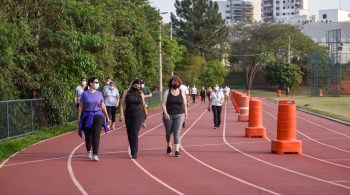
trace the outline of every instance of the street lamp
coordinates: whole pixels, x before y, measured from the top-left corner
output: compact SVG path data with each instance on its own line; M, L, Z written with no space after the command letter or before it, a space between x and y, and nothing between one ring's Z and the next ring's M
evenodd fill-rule
M159 89L161 93L160 94L160 99L162 102L162 94L163 90L162 81L162 48L161 41L162 25L162 20L160 20L159 25ZM158 10L160 13L161 14L166 14L169 12L160 12L159 8Z

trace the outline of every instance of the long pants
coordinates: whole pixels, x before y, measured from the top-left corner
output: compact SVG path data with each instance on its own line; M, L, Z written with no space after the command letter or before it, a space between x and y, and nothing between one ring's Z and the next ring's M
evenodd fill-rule
M201 95L201 102L204 102L205 104L205 95Z
M183 112L182 114L170 115L169 114L170 118L169 120L165 119L164 114L163 115L163 123L165 127L166 133L166 141L169 142L171 138L172 133L174 137L174 144L180 144L181 141L180 138L181 129L184 121L185 115Z
M108 115L112 120L112 122L115 122L116 120L116 114L117 110L116 106L106 106L108 114Z
M138 111L131 116L126 115L125 118L126 127L127 131L129 144L132 156L137 155L138 149L138 137L142 122L143 122L144 116L142 110Z
M86 150L89 151L91 151L91 147L92 147L94 156L95 155L98 155L101 129L103 125L104 120L105 120L103 116L100 115L94 116L93 122L93 126L90 128L83 127L83 131L85 135ZM85 126L86 121L87 120L83 121L83 126Z
M221 116L222 106L216 106L212 105L212 109L214 117L214 125L215 127L219 127L221 123Z
M195 99L196 95L194 94L192 94L192 99L194 104L195 103Z

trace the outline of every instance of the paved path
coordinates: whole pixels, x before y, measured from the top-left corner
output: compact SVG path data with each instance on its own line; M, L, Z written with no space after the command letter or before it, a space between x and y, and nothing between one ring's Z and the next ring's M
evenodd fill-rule
M28 195L47 194L184 194L350 194L350 127L342 124L297 111L297 139L303 142L303 155L290 154L280 155L271 153L271 140L276 139L277 113L277 105L271 102L263 101L263 123L267 130L268 138L244 138L244 132L247 122L238 122L231 103L224 105L222 115L223 121L220 129L213 129L213 118L212 113L206 110L207 104L191 104L186 127L182 131L182 145L180 158L166 155L165 131L162 122L160 108L149 111L150 116L147 122L148 128L142 128L140 134L138 160L131 160L128 154L128 145L125 127L120 123L118 129L101 136L100 153L100 162L95 162L85 158L85 149L84 140L77 136L76 132L70 133L39 143L15 155L0 166L0 194L24 194Z

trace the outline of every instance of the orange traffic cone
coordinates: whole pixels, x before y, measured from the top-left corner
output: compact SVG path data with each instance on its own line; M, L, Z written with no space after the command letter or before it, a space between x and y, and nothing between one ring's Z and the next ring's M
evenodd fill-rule
M281 97L281 90L278 90L277 93L277 97Z
M236 113L240 113L241 98L242 95L239 91L236 95L236 101L235 99L236 103Z
M294 153L301 154L302 152L302 142L297 140L296 139L296 105L295 101L279 101L278 109L277 130L277 140L273 140L271 143L271 151L278 154L290 153Z
M257 98L251 98L253 99L249 101L249 116L248 127L245 128L245 137L266 137L266 128L261 125L263 124L262 117L262 103L261 99Z

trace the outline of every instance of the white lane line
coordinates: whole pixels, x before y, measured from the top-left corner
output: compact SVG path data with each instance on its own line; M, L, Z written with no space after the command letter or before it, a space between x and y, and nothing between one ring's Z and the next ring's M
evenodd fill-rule
M41 143L43 143L50 140L63 136L74 132L68 132L63 134L62 134L54 137L43 140L27 147L28 148L25 148L13 154L8 158L1 163L0 166L0 170L3 167L8 167L4 165L12 158L18 154L32 147Z
M174 192L177 194L179 194L183 195L184 193L181 192L172 187L161 180L152 174L148 171L134 159L132 159L132 162L138 167L145 173L153 179L165 187ZM163 122L155 127L149 130L138 136L140 138L150 132L153 131L159 127L163 125ZM200 105L201 104L197 104L189 109L190 110ZM129 152L129 156L130 154L130 146L128 150Z
M322 128L332 132L336 134L341 135L345 137L350 138L350 136L336 131L332 129L326 127L318 124L311 121L298 116L295 116L298 118L314 125ZM265 103L263 104L266 104L268 106L277 109L273 106L269 105Z
M328 147L338 150L343 152L350 153L350 151L349 151L342 149L326 144L322 142L320 142L312 138L297 130L297 132L307 138L312 141ZM275 116L270 113L266 111L262 111L274 118L277 119Z
M253 156L242 151L231 145L227 142L225 134L226 128L226 105L225 107L224 124L223 138L225 143L230 147L236 151L240 153L258 161L274 167L299 175L316 180L322 182L329 184L334 185L348 189L350 189L350 186L347 186L324 180L313 176L302 173L286 168L263 160L259 158Z
M350 180L345 181L347 180L343 181L333 181L331 182L342 183L350 183Z
M75 186L79 189L82 194L86 195L87 193L76 178L71 164L72 159L76 150L82 146L85 142L84 142L80 144L71 152L71 153L68 158L67 165L67 169L68 167L69 174ZM113 130L108 132L113 132L124 127L125 127L125 125ZM158 112L158 113L151 115L149 118L153 117L163 112ZM105 135L107 134L102 134L102 136Z
M193 156L188 152L186 151L184 147L181 146L181 149L190 157L199 163L217 172L230 178L235 180L253 187L269 193L274 194L279 194L279 193L269 190L265 188L261 187L249 182L239 178L231 175L218 169L211 166L205 163L197 158ZM205 110L201 115L188 129L181 137L181 140L189 131L198 121L206 112L207 114L207 110ZM226 116L225 119L226 121ZM224 125L225 127L225 124Z

